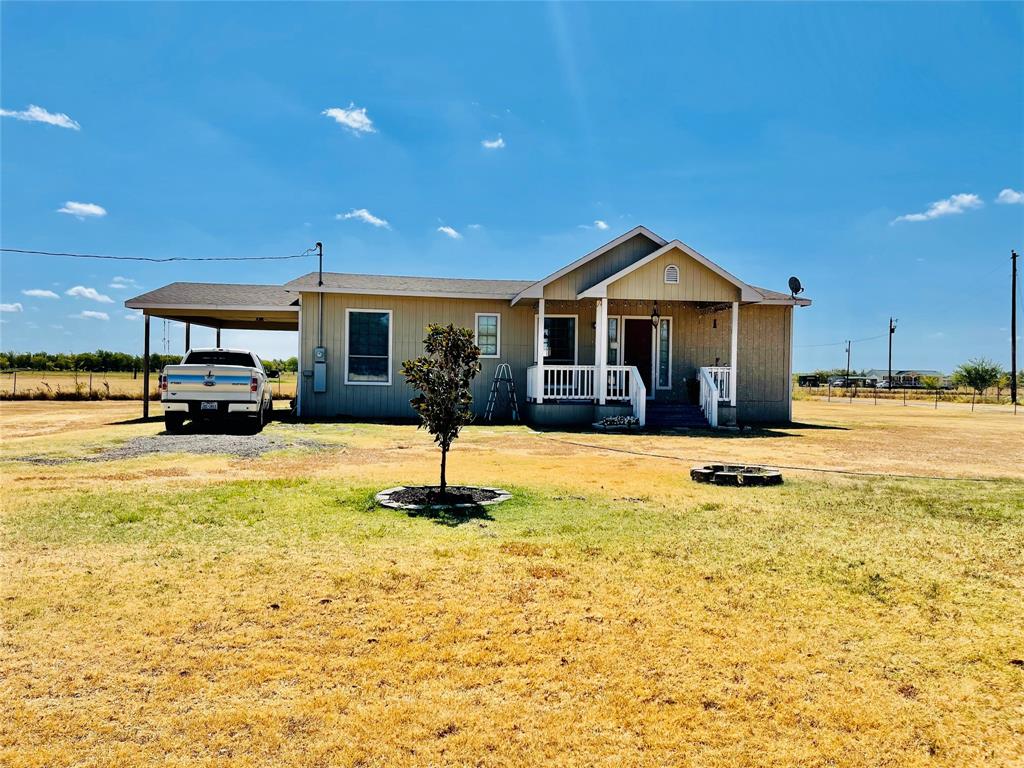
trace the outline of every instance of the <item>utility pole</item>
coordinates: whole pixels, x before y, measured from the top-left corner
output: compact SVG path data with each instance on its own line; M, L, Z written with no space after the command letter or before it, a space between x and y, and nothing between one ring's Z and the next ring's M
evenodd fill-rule
M890 317L889 324L889 335L888 339L889 343L888 348L888 387L891 392L892 386L892 350L893 338L896 328L896 322L898 321Z
M1012 265L1011 284L1011 400L1015 406L1017 403L1017 359L1016 350L1017 328L1016 324L1017 310L1017 263L1018 255L1015 250L1011 250L1011 261Z
M315 246L318 250L319 264L318 287L322 287L323 283L323 247L321 242L317 242Z
M852 341L848 340L846 342L846 353L847 357L846 372L846 385L849 386L850 369L851 355L851 349Z

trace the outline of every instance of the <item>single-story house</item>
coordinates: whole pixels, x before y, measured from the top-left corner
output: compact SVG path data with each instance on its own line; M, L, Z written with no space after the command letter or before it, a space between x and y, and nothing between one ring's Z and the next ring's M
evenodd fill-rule
M893 387L903 387L914 388L923 386L923 380L929 378L938 380L941 386L949 385L949 376L939 371L927 369L902 369L892 371ZM876 384L888 381L889 374L887 369L870 369L864 375L869 381L873 380Z
M809 300L747 284L679 240L668 241L644 227L637 227L537 281L491 280L313 272L279 286L174 283L126 301L126 307L142 310L147 319L152 316L221 328L294 328L299 332L297 409L303 418L401 418L414 416L409 401L415 394L400 375L402 361L420 355L427 324L450 323L474 329L481 352L482 373L474 382L474 410L482 416L498 365L508 363L523 419L538 424L590 423L606 415L632 415L656 425L705 418L712 425L789 421L791 413L793 307L810 305Z

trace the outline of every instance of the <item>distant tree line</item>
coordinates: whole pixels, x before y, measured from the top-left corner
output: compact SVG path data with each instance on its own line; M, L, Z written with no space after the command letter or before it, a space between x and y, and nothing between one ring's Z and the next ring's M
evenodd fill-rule
M17 369L39 371L69 371L124 372L141 371L143 367L143 356L105 350L98 350L94 352L68 353L27 352L22 353L10 352L0 352L0 369ZM159 369L166 365L180 363L181 355L150 354L150 365L153 370Z
M0 370L67 371L110 372L126 372L141 371L143 367L143 356L104 350L98 350L94 352L70 353L26 352L22 353L11 352L0 352ZM180 363L182 355L150 354L150 369L156 371L166 366ZM297 356L281 360L264 360L264 364L268 368L286 372L295 372L298 368Z

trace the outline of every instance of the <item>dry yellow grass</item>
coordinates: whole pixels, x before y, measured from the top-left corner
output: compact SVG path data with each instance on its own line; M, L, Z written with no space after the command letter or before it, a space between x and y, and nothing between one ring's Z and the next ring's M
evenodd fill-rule
M434 520L373 507L372 491L393 483L434 481L437 457L428 436L409 427L361 425L273 425L267 435L318 439L334 449L315 453L291 450L245 461L223 456L156 456L111 462L39 466L9 460L28 453L72 454L161 428L136 421L139 403L0 403L3 574L0 688L0 760L10 765L594 765L791 766L1015 765L1024 759L1024 682L1021 601L1024 579L1024 437L1012 415L797 403L799 427L747 437L623 436L532 432L521 428L469 428L450 456L453 481L511 486L516 498L484 518ZM684 477L690 458L720 458L872 472L1001 478L993 482L902 480L790 471L784 487L757 491L696 486Z

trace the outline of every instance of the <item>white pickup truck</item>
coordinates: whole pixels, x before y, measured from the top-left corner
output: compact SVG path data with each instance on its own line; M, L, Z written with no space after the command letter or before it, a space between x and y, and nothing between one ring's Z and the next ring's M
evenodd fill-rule
M266 371L258 356L246 350L215 348L188 350L180 365L169 365L164 368L159 383L167 432L178 432L186 420L213 419L222 420L238 417L250 418L257 429L262 429L272 411L272 385L268 379L277 373Z

